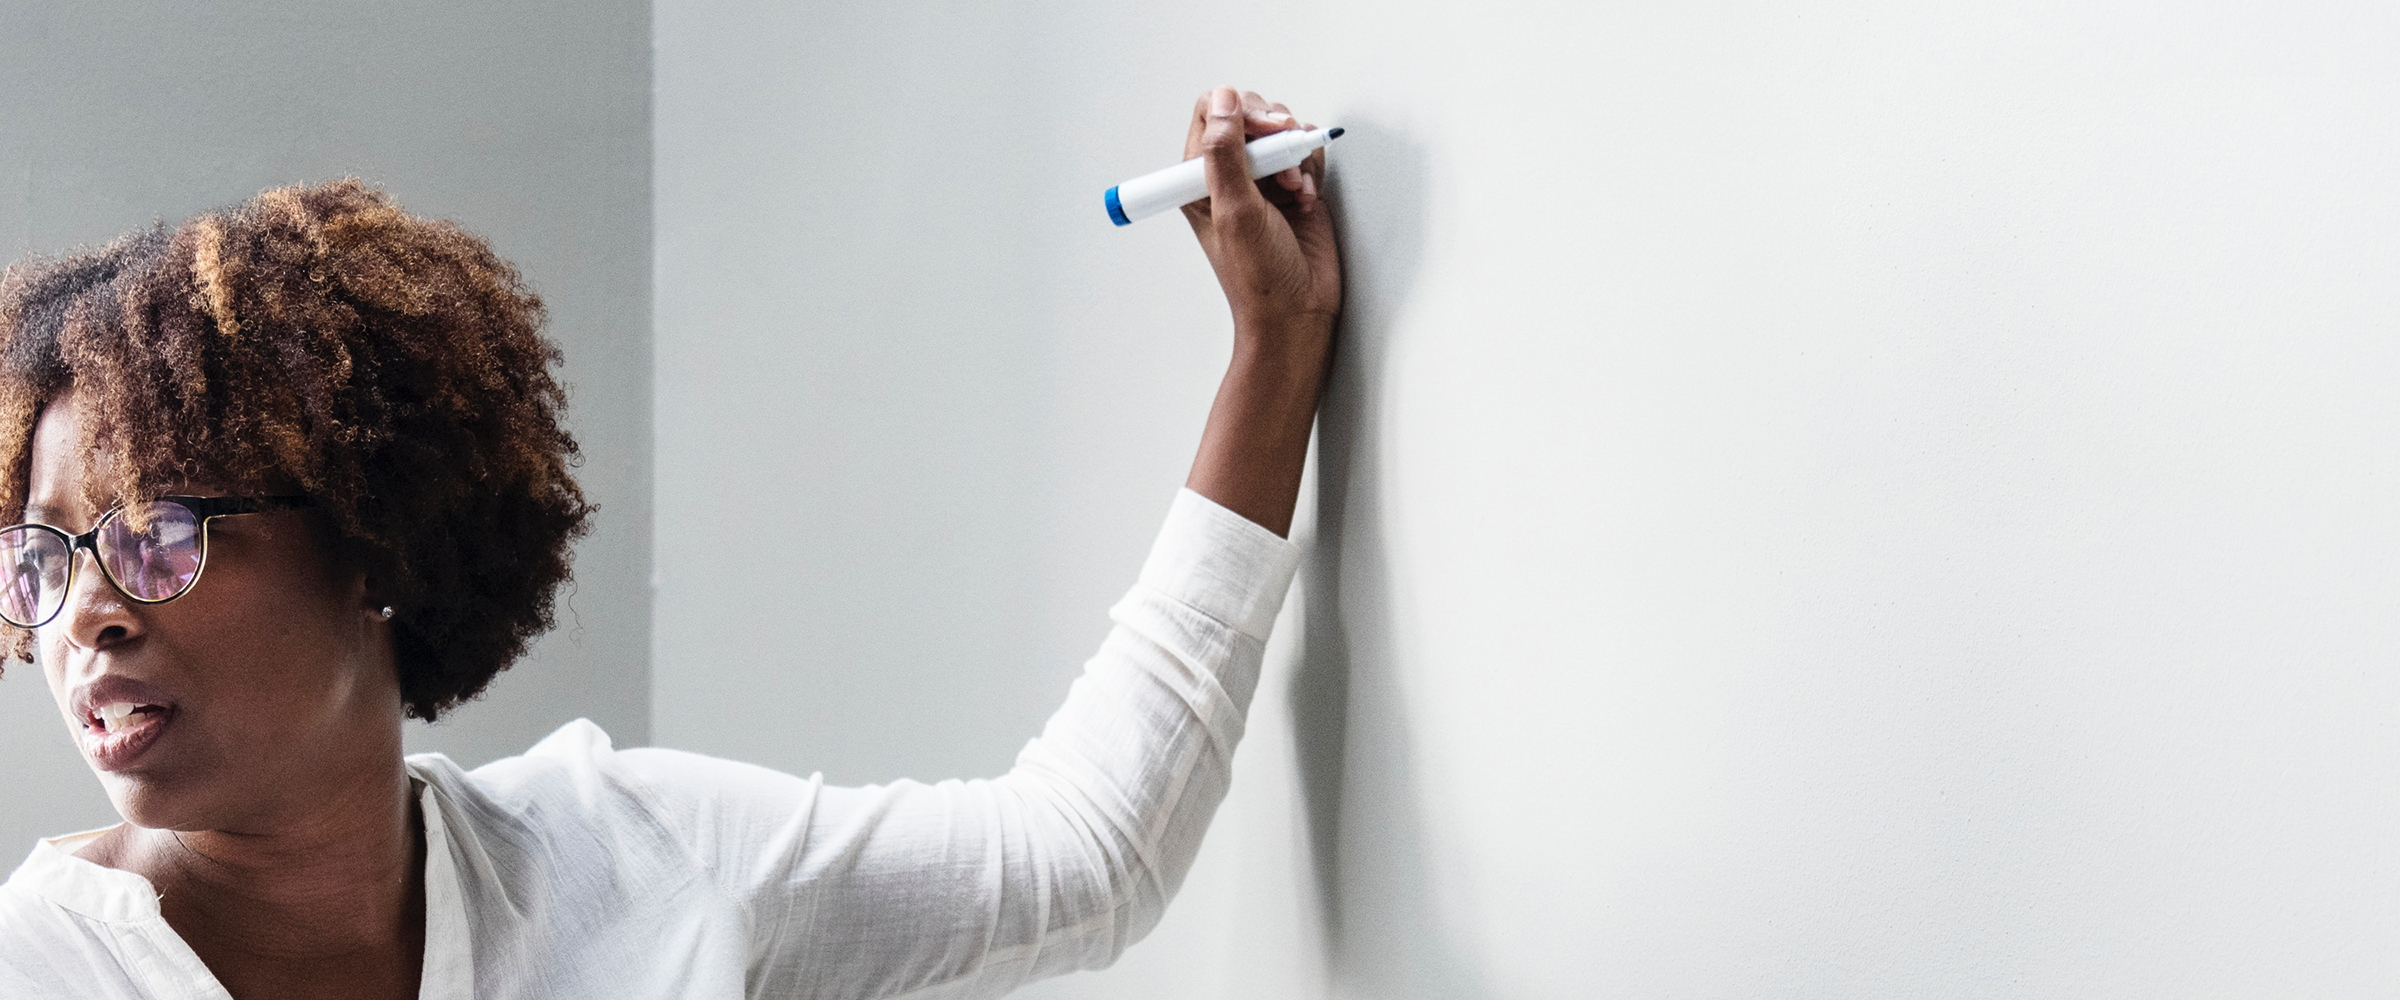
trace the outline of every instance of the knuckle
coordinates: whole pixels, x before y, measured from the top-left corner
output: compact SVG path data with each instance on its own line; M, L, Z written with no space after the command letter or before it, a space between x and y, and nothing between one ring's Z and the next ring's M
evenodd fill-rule
M1212 215L1222 227L1241 233L1247 233L1263 227L1271 207L1262 199L1245 199L1212 208Z

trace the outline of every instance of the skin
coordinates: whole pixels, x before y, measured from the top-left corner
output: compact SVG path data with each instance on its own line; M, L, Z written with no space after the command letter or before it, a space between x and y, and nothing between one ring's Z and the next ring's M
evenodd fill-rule
M401 756L402 703L389 632L363 572L340 564L301 511L223 517L209 525L209 558L198 584L174 602L146 606L123 599L84 557L64 611L37 632L38 659L71 733L86 725L70 702L76 688L113 674L149 683L175 703L169 728L126 771L95 771L126 822L82 846L78 857L145 877L160 893L165 918L234 997L334 996L404 1000L417 994L424 946L423 827ZM1186 485L1279 535L1289 530L1340 301L1340 277L1331 224L1316 197L1324 172L1321 152L1296 169L1257 183L1247 177L1243 140L1297 126L1284 106L1220 87L1196 103L1186 155L1207 157L1211 198L1184 210L1227 294L1235 325L1235 349ZM27 519L82 533L104 513L82 499L91 453L76 446L88 414L72 392L45 408L33 438ZM221 496L207 483L191 483L171 492Z
M235 997L303 996L415 997L423 939L423 845L400 749L403 708L387 623L369 610L364 574L335 564L302 512L276 512L220 518L209 525L209 559L194 589L168 604L141 605L122 598L82 553L73 588L60 615L37 631L37 658L71 733L86 725L70 704L74 689L109 675L150 683L174 702L168 730L125 771L94 771L126 820L76 852L86 860L142 875L161 893L164 916ZM32 442L27 518L80 533L101 516L82 497L89 453L76 447L86 415L80 396L69 394L45 407ZM203 482L173 492L220 495Z
M1216 397L1186 486L1282 536L1289 532L1315 415L1330 361L1333 327L1341 302L1340 266L1331 221L1318 198L1324 171L1323 150L1316 151L1300 166L1256 183L1248 179L1245 140L1299 126L1284 105L1220 87L1199 99L1187 134L1186 157L1205 157L1211 197L1184 210L1227 296L1235 331L1233 358Z

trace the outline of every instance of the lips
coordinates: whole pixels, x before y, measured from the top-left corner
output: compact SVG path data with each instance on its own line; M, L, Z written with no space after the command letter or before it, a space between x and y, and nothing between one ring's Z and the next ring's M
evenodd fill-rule
M103 677L77 690L72 705L81 724L76 735L81 748L97 769L117 772L130 767L171 727L176 715L175 703L149 685L121 677Z

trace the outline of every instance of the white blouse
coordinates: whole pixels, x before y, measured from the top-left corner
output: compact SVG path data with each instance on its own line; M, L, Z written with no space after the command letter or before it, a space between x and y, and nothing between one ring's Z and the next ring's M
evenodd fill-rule
M1111 611L1115 626L1042 733L999 779L845 788L734 762L663 749L616 750L590 721L571 722L521 755L466 772L438 753L408 757L407 768L424 785L427 919L422 998L943 998L995 996L1036 978L1108 964L1156 923L1191 862L1226 785L1268 634L1299 559L1292 544L1187 490L1179 494L1132 591ZM144 878L73 856L98 831L41 841L0 890L0 997L227 999L225 990L162 918L156 893Z

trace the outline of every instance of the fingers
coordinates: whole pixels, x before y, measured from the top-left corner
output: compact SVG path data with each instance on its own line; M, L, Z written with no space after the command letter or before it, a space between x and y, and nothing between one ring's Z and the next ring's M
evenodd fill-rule
M1280 103L1270 103L1254 92L1244 92L1238 96L1243 117L1244 132L1247 137L1254 138L1297 127L1297 123L1287 106ZM1200 95L1196 100L1186 139L1184 159L1196 158L1201 152L1200 141L1207 123L1212 92Z
M1280 103L1270 103L1254 91L1247 91L1242 94L1246 133L1251 139L1291 129L1297 124L1288 108ZM1274 175L1274 182L1284 191L1298 193L1302 184L1297 168L1281 171ZM1269 197L1277 204L1284 204L1286 200Z
M1184 207L1185 215L1198 227L1218 202L1219 173L1245 178L1249 169L1246 151L1240 153L1237 173L1233 170L1231 151L1221 145L1229 135L1237 148L1247 140L1295 128L1309 129L1315 126L1300 123L1285 104L1268 101L1254 91L1235 92L1232 88L1217 88L1196 99L1186 138L1184 159L1209 157L1211 199ZM1323 179L1324 157L1320 149L1301 164L1250 185L1239 185L1274 207L1308 212L1316 203Z
M1205 122L1200 144L1209 193L1208 213L1212 216L1228 216L1245 209L1264 209L1267 203L1249 175L1249 160L1245 146L1248 118L1239 95L1230 88L1217 88L1208 95Z
M1313 152L1295 169L1301 176L1301 185L1297 192L1300 196L1302 209L1306 211L1314 205L1320 196L1325 170L1325 150L1322 146ZM1304 128L1314 129L1314 125L1308 125Z
M1243 109L1247 119L1247 131L1252 138L1286 130L1294 126L1294 120L1288 109L1279 103L1271 104L1255 92L1246 92L1242 95Z
M1301 190L1303 183L1300 171L1296 167L1280 171L1274 177L1275 181L1283 190L1296 193ZM1274 131L1280 131L1294 127L1297 123L1286 106L1281 103L1267 104L1267 112L1281 125Z
M1201 139L1207 125L1211 93L1203 93L1196 100L1191 121L1188 128L1183 158L1187 160L1198 157L1201 151Z

